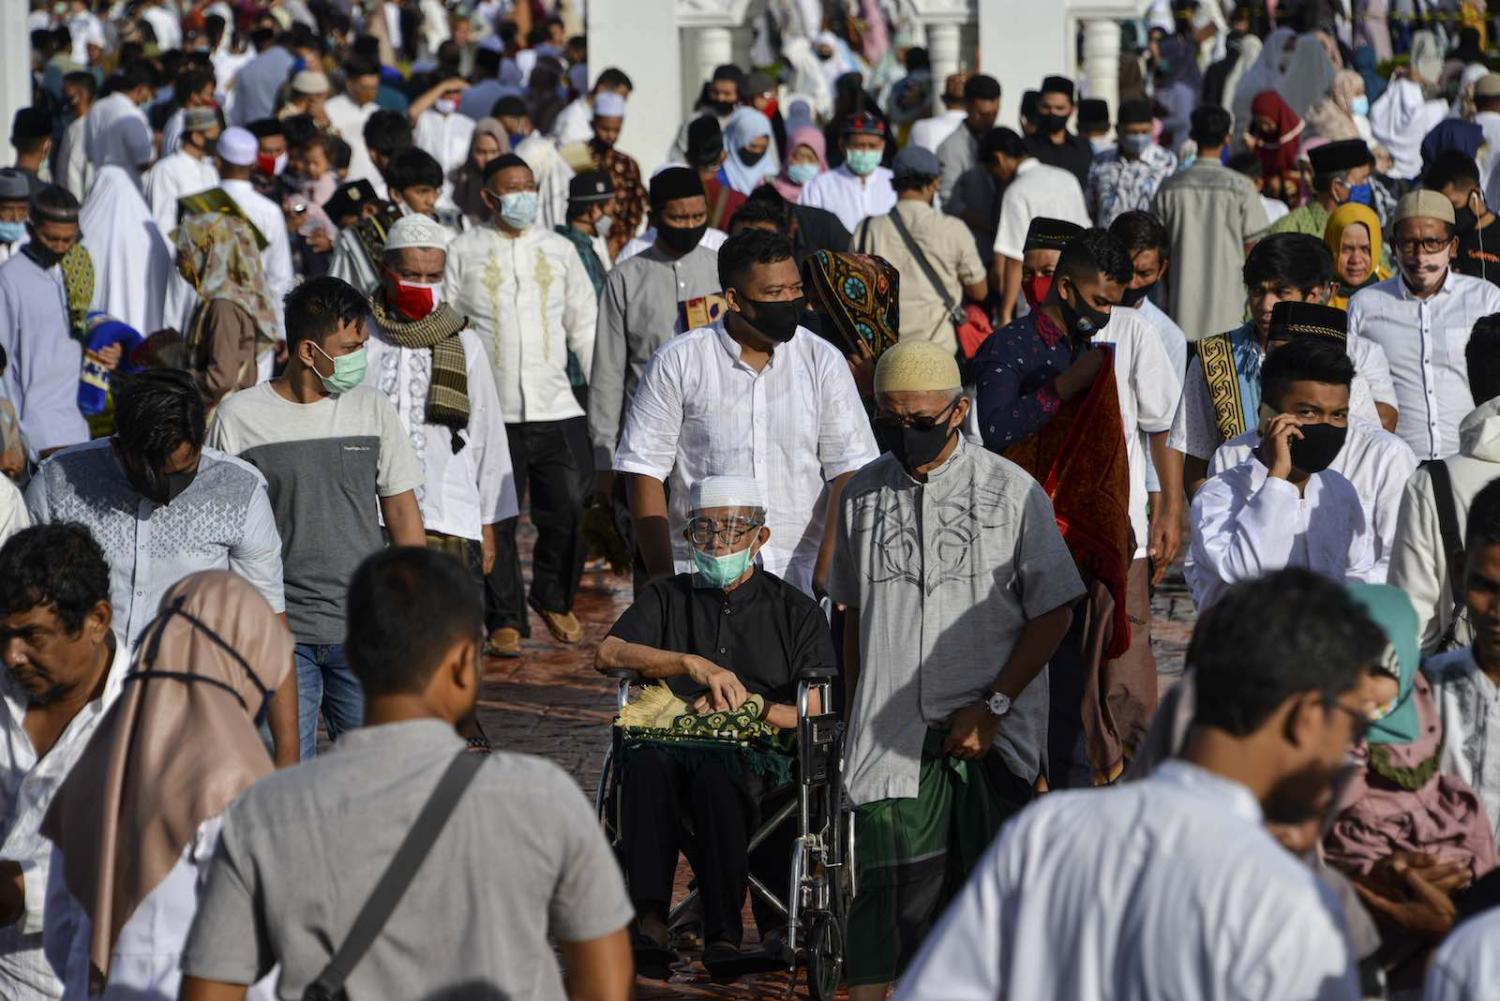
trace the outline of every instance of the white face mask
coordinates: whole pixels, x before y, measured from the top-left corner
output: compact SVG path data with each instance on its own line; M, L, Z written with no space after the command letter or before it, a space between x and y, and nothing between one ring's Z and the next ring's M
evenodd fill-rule
M450 98L440 98L434 104L434 110L443 115L450 115L458 110L458 102Z
M602 238L607 238L612 228L613 221L613 217L606 215L595 222L596 234Z

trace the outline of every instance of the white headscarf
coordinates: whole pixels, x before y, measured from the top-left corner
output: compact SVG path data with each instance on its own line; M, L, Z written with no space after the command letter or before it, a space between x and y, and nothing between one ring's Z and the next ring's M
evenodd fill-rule
M79 215L82 241L91 256L95 275L94 307L148 335L162 328L166 289L176 273L172 254L132 176L120 166L108 165L100 168Z
M1447 115L1447 104L1440 99L1426 100L1421 84L1409 79L1393 79L1382 95L1372 105L1369 118L1374 138L1387 149L1393 158L1392 176L1413 180L1421 171L1420 145L1427 132Z

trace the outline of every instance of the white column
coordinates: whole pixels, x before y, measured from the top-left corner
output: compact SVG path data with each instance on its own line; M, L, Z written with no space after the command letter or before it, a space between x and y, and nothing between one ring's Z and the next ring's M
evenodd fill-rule
M718 66L734 62L733 37L729 29L724 27L706 26L690 31L686 45L691 54L689 57L697 68L697 76L689 85L687 97L689 106L695 99L703 83L711 78L713 72ZM677 110L685 112L686 108Z
M1120 59L1121 29L1117 21L1100 18L1087 20L1083 23L1083 69L1087 82L1087 96L1104 100L1108 103L1112 119L1118 113L1118 83Z
M929 23L927 27L927 42L933 82L932 97L934 112L942 112L941 99L948 75L958 72L960 63L960 26L956 23Z
M627 3L610 0L599 0L589 5L588 38L591 80L608 67L619 67L631 78L635 88L627 107L619 148L637 159L644 176L664 161L681 119L682 95L681 49L674 0L631 0Z
M31 104L30 41L27 25L28 5L20 0L0 0L0 126L8 130L18 110ZM6 149L7 156L14 152Z

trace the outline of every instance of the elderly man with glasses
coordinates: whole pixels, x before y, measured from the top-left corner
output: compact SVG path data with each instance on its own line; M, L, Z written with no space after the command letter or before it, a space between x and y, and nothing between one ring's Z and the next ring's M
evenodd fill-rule
M832 669L835 662L829 625L817 602L797 588L756 565L756 556L770 537L763 493L752 477L710 476L693 483L684 536L690 544L694 571L656 579L644 588L598 648L598 670L630 669L670 691L657 692L677 716L729 713L713 725L716 734L762 722L779 729L795 729L797 678L814 669ZM686 823L696 834L694 865L702 898L705 966L718 977L752 970L758 957L741 955L742 913L751 868L768 886L783 886L791 852L786 837L771 837L751 854L748 839L760 823L761 803L776 783L765 770L747 766L739 742L726 742L721 750L704 741L662 740L631 748L621 764L623 862L636 915L634 946L640 973L666 980L675 957L669 947L667 920L682 831Z

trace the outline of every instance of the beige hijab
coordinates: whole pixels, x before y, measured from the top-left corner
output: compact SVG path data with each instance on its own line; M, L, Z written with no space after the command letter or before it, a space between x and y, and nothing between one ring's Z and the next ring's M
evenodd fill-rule
M203 821L218 815L245 787L274 770L254 722L269 694L284 681L292 666L293 639L262 596L245 579L226 571L205 571L183 579L164 595L158 614L140 640L122 695L106 714L81 757L57 793L41 829L63 854L66 887L93 920L89 954L96 984L107 978L111 952L120 931L140 902L167 876Z

